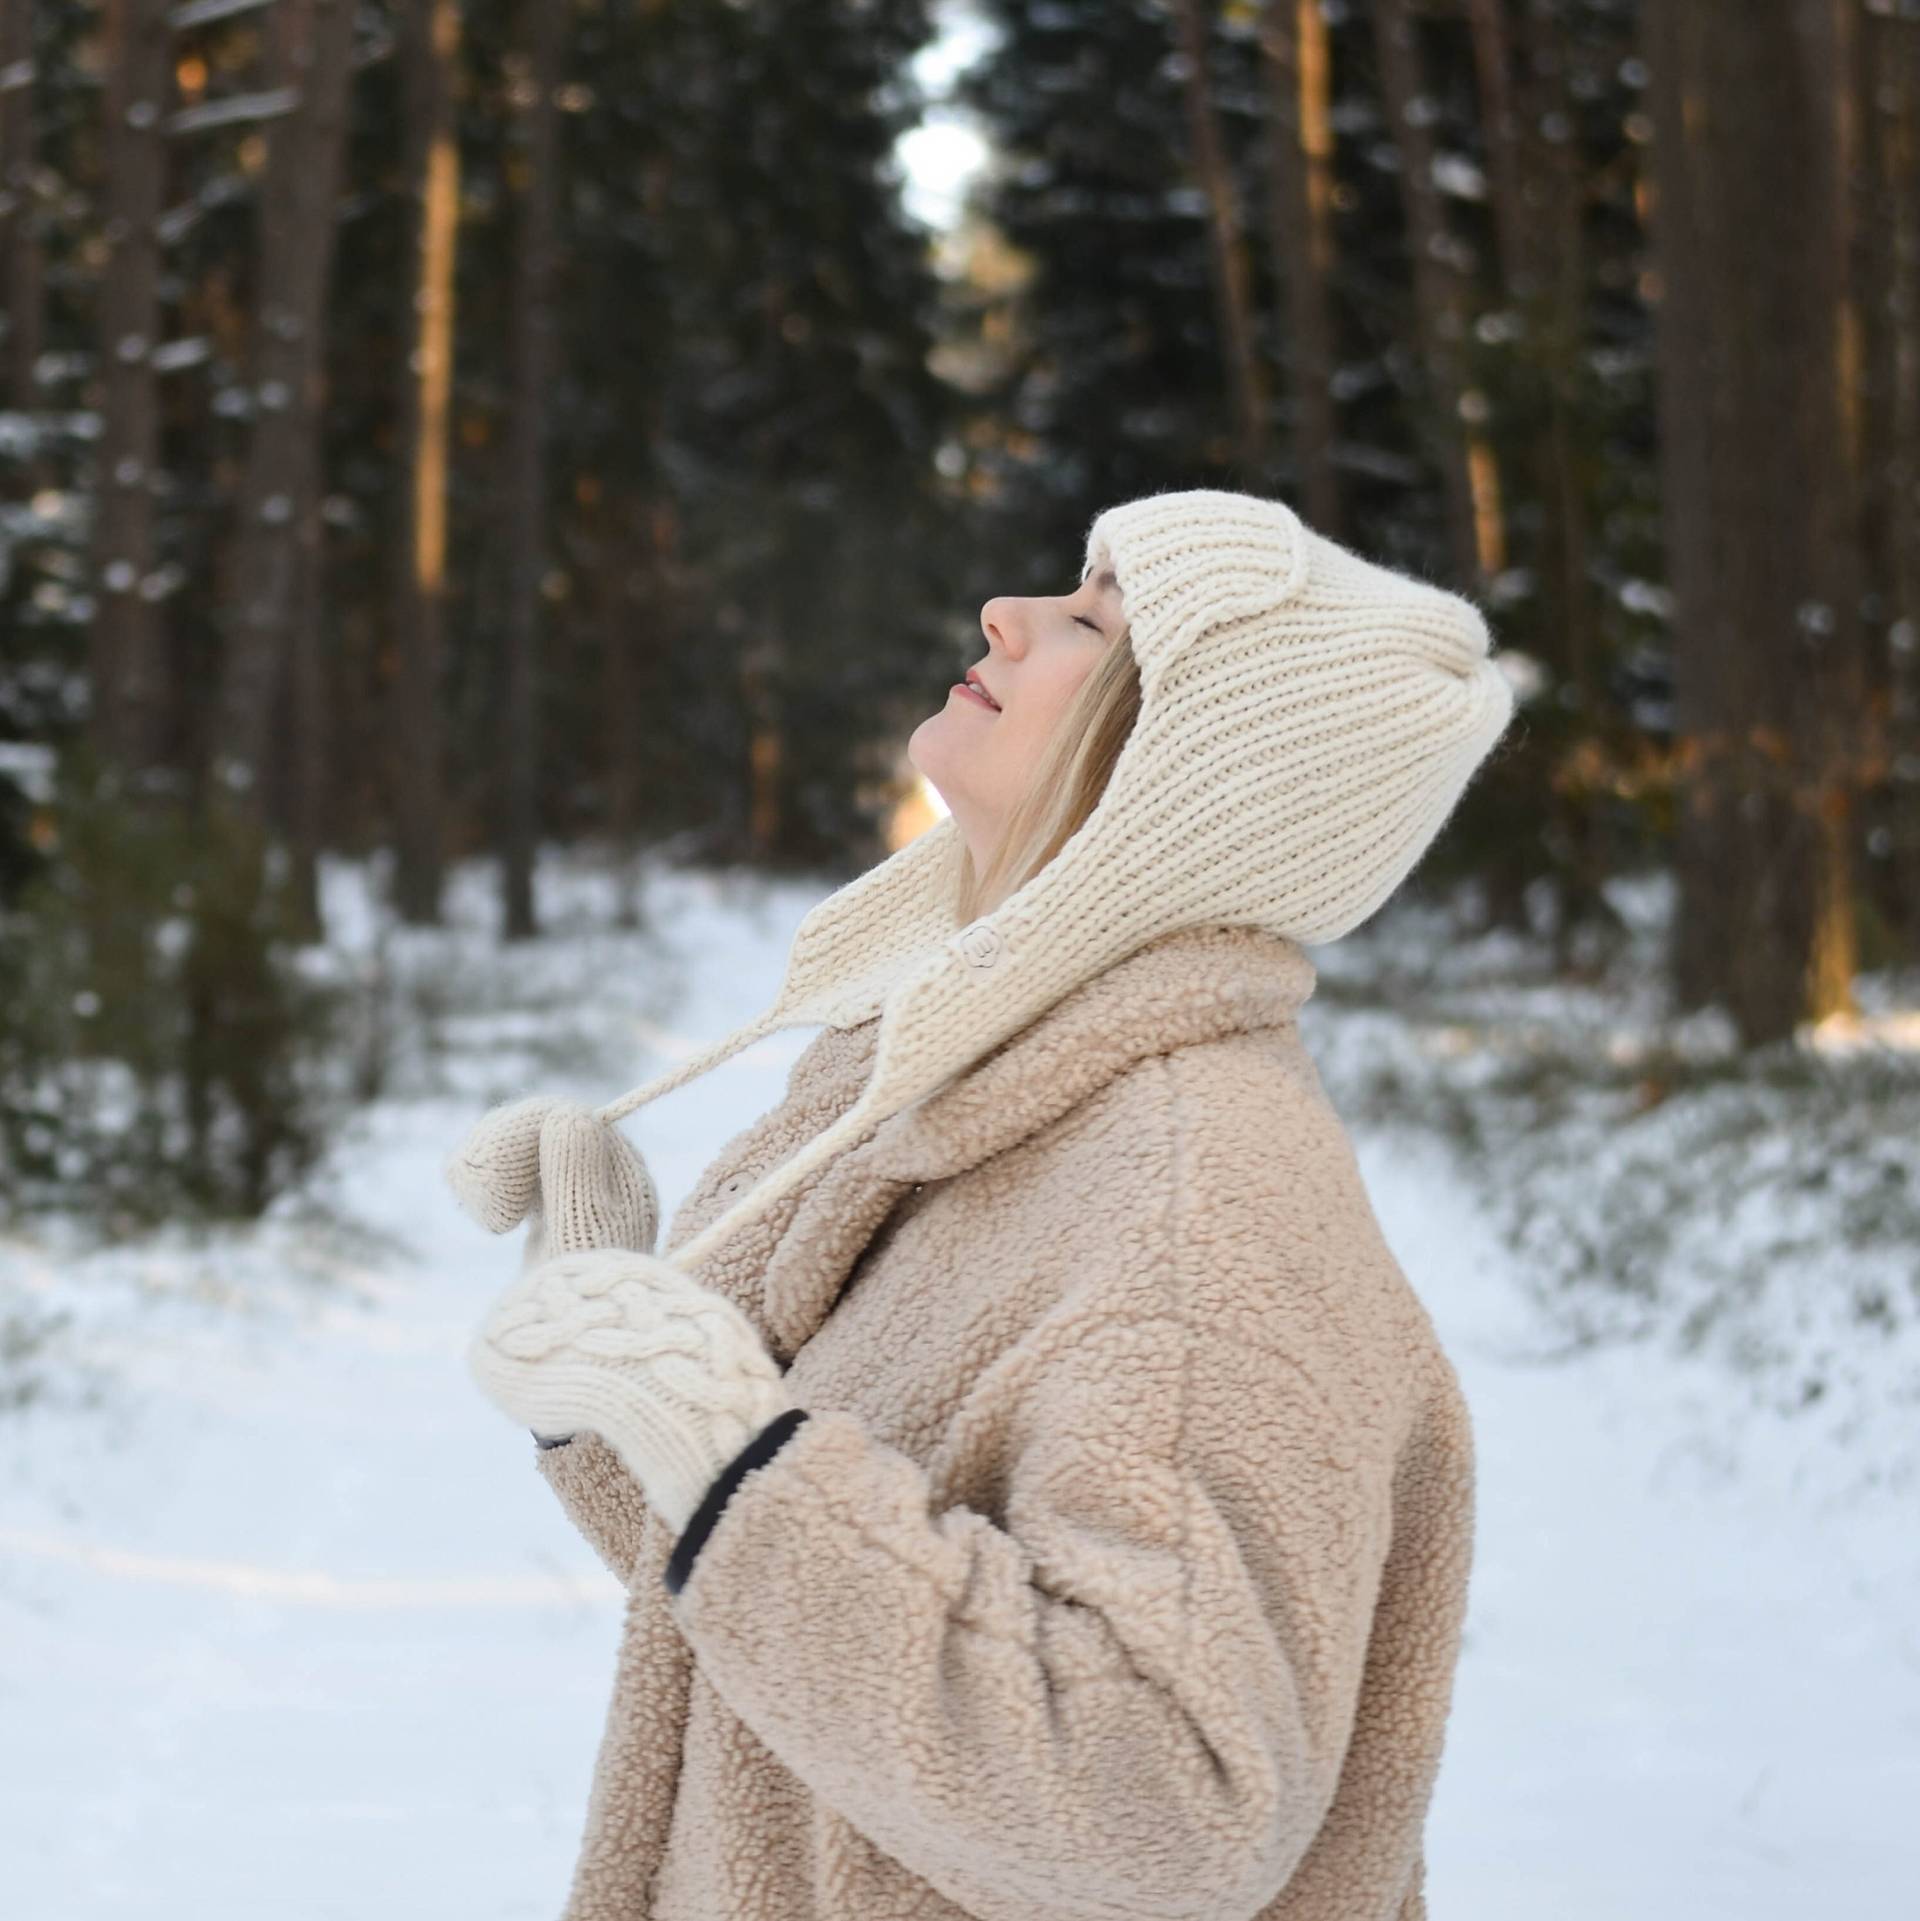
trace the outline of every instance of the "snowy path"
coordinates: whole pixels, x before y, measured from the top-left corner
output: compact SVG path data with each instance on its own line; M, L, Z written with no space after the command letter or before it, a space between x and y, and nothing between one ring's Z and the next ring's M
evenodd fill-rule
M419 1921L511 1921L560 1911L610 1681L621 1597L532 1469L531 1446L467 1382L460 1350L519 1254L460 1219L439 1179L440 1159L486 1101L518 1090L507 1053L469 1097L378 1104L339 1148L328 1181L397 1252L297 1273L295 1230L267 1228L217 1256L165 1248L71 1265L37 1246L0 1244L0 1290L77 1305L85 1357L111 1384L102 1408L59 1402L0 1417L0 1859L11 1920L345 1921L400 1909ZM1429 1833L1434 1921L1685 1921L1911 1917L1920 1885L1920 1530L1889 1502L1825 1516L1788 1503L1764 1458L1725 1471L1682 1438L1710 1381L1638 1355L1527 1363L1525 1309L1468 1196L1419 1145L1363 1139L1361 1156L1382 1222L1439 1323L1474 1408L1481 1473L1477 1561L1454 1723ZM765 1003L806 895L728 909L695 877L650 883L683 966L670 1009L608 1004L609 1059L590 1075L532 1083L603 1101ZM776 1036L630 1123L671 1208L721 1142L771 1102L809 1031Z

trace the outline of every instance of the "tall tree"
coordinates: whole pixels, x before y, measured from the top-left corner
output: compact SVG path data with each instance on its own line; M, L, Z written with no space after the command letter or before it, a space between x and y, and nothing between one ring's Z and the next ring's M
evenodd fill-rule
M399 11L404 76L403 167L408 203L409 354L402 368L392 553L392 677L387 702L386 740L395 852L394 889L396 911L413 924L438 921L443 883L444 736L442 699L454 349L455 281L460 171L452 92L462 24L458 0L405 0Z
M518 168L520 212L512 300L512 411L504 497L509 509L510 578L504 699L506 802L503 880L507 939L530 938L536 931L532 884L538 831L539 671L543 583L547 562L547 472L554 331L553 295L559 186L555 98L571 8L564 0L526 0L520 13L523 66L515 90L523 136Z
M153 505L160 446L154 355L161 321L160 241L156 223L168 174L164 116L170 89L169 0L106 0L102 28L105 71L102 212L106 256L98 293L97 411L100 418L91 577L97 599L90 630L90 741L101 764L141 774L160 752L167 691L159 607L145 590L154 565Z
M1882 786L1865 838L1870 888L1886 925L1909 956L1920 957L1920 12L1869 11L1858 23L1856 94L1862 121L1860 240L1863 536L1871 626L1869 707Z
M1206 204L1209 253L1232 426L1231 442L1237 459L1251 478L1263 463L1267 436L1267 392L1255 345L1250 277L1237 184L1216 121L1209 75L1211 0L1176 0L1176 14L1192 169Z
M1515 316L1517 379L1508 397L1519 409L1535 495L1546 504L1541 628L1587 714L1596 710L1601 692L1588 573L1588 514L1580 472L1576 402L1588 314L1584 230L1586 189L1572 81L1582 54L1566 28L1566 0L1539 0L1525 9L1517 36L1502 0L1471 0L1469 18L1483 123L1500 278Z
M0 313L5 319L5 379L0 388L15 409L28 410L40 405L36 371L44 340L44 263L35 157L36 145L34 127L36 69L34 0L0 0Z
M257 819L265 818L281 676L291 697L291 731L285 744L296 916L309 936L320 932L316 869L328 778L329 721L321 619L323 595L320 443L327 313L353 46L354 0L276 0L267 20L265 79L284 106L268 123L267 154L257 210L258 287L251 342L252 421L231 554L232 583L225 640L215 793Z
M316 937L322 930L318 877L318 855L333 823L335 739L342 736L333 710L328 638L331 611L325 556L323 417L326 399L326 346L354 48L354 0L311 0L311 10L288 10L278 27L281 63L299 91L299 104L281 130L299 171L290 216L306 236L307 266L288 286L289 303L278 311L267 309L263 287L262 319L291 336L291 389L299 427L292 490L297 589L288 624L289 689L293 697L291 837L295 909L304 931Z
M1308 522L1331 539L1342 537L1342 508L1334 445L1336 434L1334 273L1332 71L1331 46L1320 0L1263 0L1261 42L1271 118L1267 195L1271 264L1285 302L1293 407L1292 458Z
M1490 449L1479 427L1465 365L1468 306L1465 283L1435 178L1434 99L1429 90L1411 0L1377 0L1372 13L1383 104L1400 157L1399 175L1412 287L1414 329L1425 379L1425 418L1431 455L1440 477L1455 583L1463 588L1477 588L1494 569L1498 501Z
M1849 0L1715 0L1705 5L1651 9L1646 18L1654 126L1663 474L1676 628L1675 683L1680 785L1675 854L1680 889L1672 973L1682 1005L1722 1000L1747 1042L1771 1041L1850 1003L1854 906L1848 856L1855 775L1849 757L1864 716L1856 437L1852 426L1849 166Z

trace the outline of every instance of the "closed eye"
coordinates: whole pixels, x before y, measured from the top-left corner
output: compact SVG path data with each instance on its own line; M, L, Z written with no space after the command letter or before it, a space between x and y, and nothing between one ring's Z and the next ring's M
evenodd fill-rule
M1079 624L1088 628L1104 637L1104 630L1095 622L1087 617L1075 615L1074 620Z

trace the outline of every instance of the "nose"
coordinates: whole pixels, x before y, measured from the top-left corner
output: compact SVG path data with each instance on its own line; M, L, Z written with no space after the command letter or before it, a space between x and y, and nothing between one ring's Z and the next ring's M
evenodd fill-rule
M988 599L981 610L981 623L983 634L991 647L996 647L1011 658L1018 659L1024 654L1025 642L1021 603L1015 596L999 596Z

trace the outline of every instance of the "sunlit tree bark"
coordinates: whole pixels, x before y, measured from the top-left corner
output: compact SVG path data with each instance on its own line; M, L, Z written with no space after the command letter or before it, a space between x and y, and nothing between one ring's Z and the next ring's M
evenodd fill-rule
M457 0L406 0L401 16L407 151L403 169L411 202L411 350L401 375L399 455L405 481L397 488L387 750L396 857L394 906L403 919L418 925L439 920L443 882L444 744L442 693L459 178L459 155L453 116L453 78L462 24Z
M1265 0L1261 21L1262 60L1271 104L1268 179L1269 247L1287 318L1286 352L1290 363L1294 421L1292 447L1307 521L1331 538L1341 538L1342 512L1334 445L1338 426L1333 390L1336 354L1332 282L1334 270L1332 76L1329 37L1319 0Z

